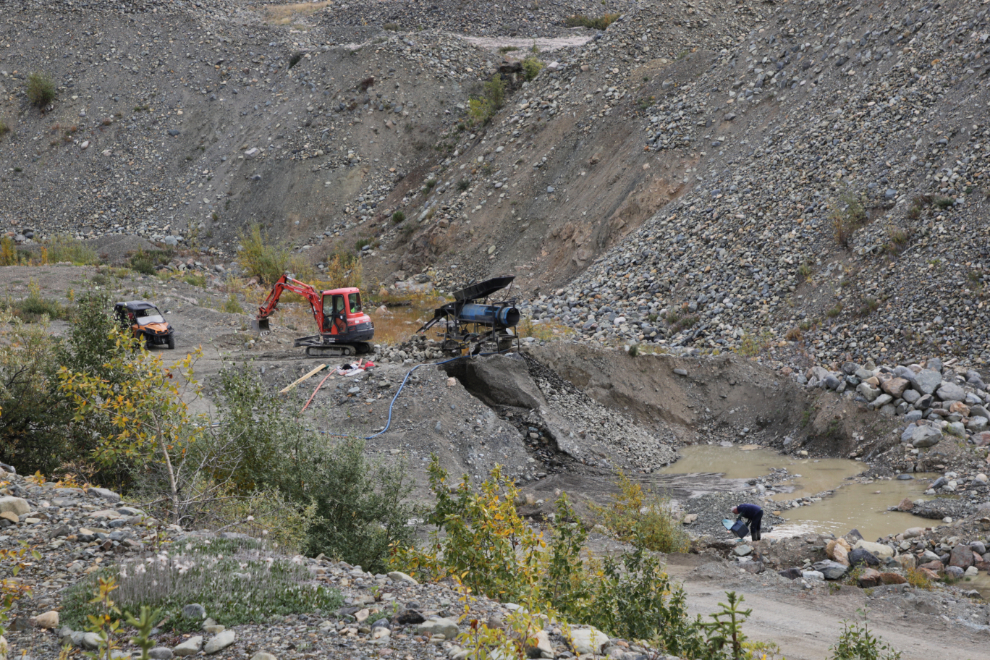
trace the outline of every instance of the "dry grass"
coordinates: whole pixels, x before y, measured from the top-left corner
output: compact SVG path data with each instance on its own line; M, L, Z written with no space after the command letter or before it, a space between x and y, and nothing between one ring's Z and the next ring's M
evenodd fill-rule
M567 337L575 333L574 329L568 326L561 324L554 320L548 320L546 319L535 321L527 317L522 320L516 329L520 338L531 337L544 341Z
M908 568L906 572L906 578L908 582L912 587L927 590L931 590L933 586L932 582L928 576L922 571L915 568Z
M365 310L372 319L375 327L374 343L389 345L399 344L410 339L414 334L432 315L432 308L426 309L416 306L408 307L394 307L385 311L379 311L379 308L369 308Z
M375 327L375 343L391 345L398 344L410 339L418 328L433 317L434 309L444 304L448 300L431 294L395 292L390 293L380 291L375 295L369 297L365 304L365 311L373 320ZM428 331L428 337L436 339L432 331ZM383 305L387 308L383 311L379 311Z
M324 2L309 3L305 2L292 4L272 5L264 8L267 20L276 25L287 25L291 23L296 19L314 14L330 5L331 1L322 1Z

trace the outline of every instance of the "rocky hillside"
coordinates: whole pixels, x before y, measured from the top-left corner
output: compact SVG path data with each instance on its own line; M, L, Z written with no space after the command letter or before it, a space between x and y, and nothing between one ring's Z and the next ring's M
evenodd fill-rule
M535 312L561 320L588 337L711 349L738 347L747 340L784 361L909 360L938 353L982 364L986 359L985 287L987 271L985 184L988 175L985 70L990 20L984 7L963 2L940 5L881 3L826 5L814 3L779 5L774 18L735 47L707 57L708 69L649 108L641 124L643 149L659 155L690 149L700 160L681 174L686 193L654 215L644 227L604 255L570 284L537 301Z
M86 236L129 232L156 241L208 249L229 261L243 226L257 221L320 263L331 250L363 248L366 279L389 283L425 274L446 290L489 275L513 273L529 317L562 323L593 342L656 343L668 350L768 352L776 364L901 361L940 355L979 364L987 359L985 322L987 133L985 77L990 21L983 5L954 0L942 4L705 2L608 4L621 17L603 30L567 26L570 14L599 15L591 3L495 3L468 13L457 2L256 4L230 1L56 4L11 2L1 32L0 116L11 130L0 139L0 229L30 241L61 231ZM469 103L497 73L505 81L504 106L485 123L469 116ZM51 105L33 108L26 97L26 76L41 69L52 74L59 92ZM545 67L528 82L519 61L532 55Z

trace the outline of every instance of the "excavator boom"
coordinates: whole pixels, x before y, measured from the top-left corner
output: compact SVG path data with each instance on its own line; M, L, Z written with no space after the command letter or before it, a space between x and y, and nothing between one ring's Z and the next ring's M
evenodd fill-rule
M303 297L309 302L315 319L319 328L323 328L323 318L321 294L312 286L289 277L288 274L283 274L276 282L265 301L259 307L258 314L252 325L258 331L266 331L270 329L268 318L276 309L281 295L286 291L290 291Z

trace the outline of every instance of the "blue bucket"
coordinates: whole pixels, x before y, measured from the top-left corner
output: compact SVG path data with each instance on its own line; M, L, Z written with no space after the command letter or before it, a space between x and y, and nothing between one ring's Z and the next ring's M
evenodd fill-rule
M736 536L739 538L743 538L749 534L749 529L746 523L741 519L734 521L727 519L723 519L723 525Z

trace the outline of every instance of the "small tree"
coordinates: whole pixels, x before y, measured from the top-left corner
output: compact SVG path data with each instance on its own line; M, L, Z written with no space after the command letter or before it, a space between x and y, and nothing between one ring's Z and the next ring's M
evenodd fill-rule
M902 654L879 637L871 634L866 623L861 627L854 623L850 624L843 622L843 629L836 644L830 648L832 654L832 660L899 660Z
M167 367L161 358L142 350L137 358L119 365L121 377L116 383L92 373L74 372L64 366L59 372L60 389L69 397L75 408L74 421L91 427L99 433L92 457L100 465L110 466L123 463L138 470L148 467L157 455L163 463L168 481L168 498L173 519L177 521L181 517L179 480L174 459L182 459L206 427L203 419L193 419L183 398L191 389L196 397L200 394L199 385L194 379L193 366L198 351ZM114 332L115 351L132 344L133 340L119 332Z

